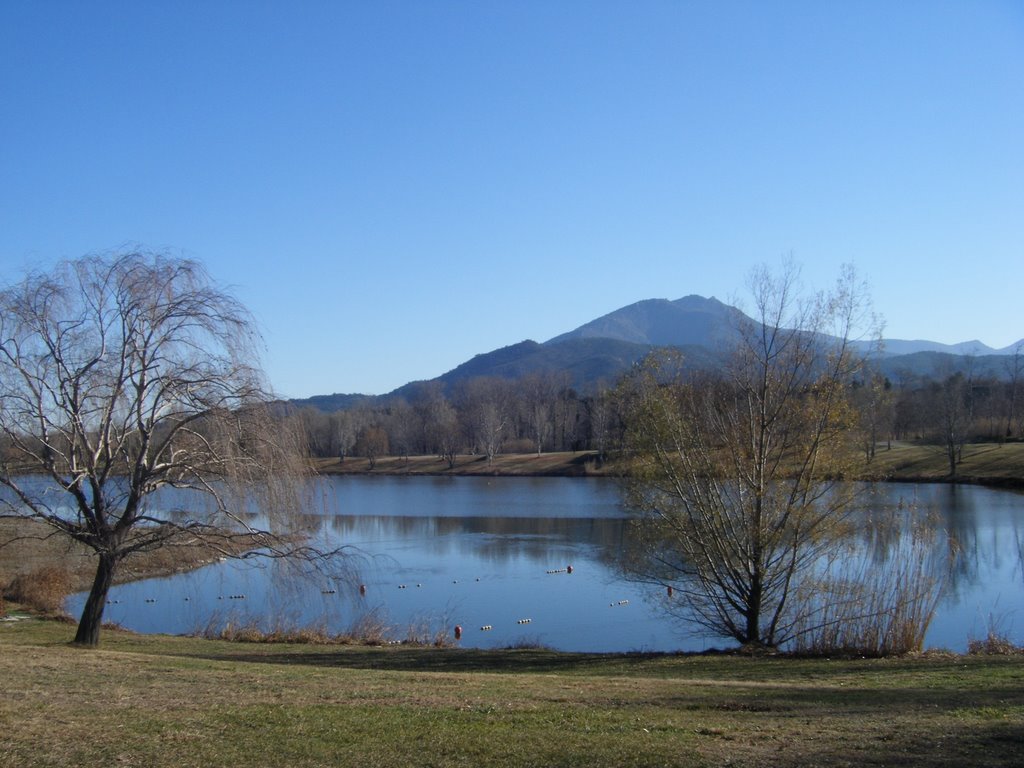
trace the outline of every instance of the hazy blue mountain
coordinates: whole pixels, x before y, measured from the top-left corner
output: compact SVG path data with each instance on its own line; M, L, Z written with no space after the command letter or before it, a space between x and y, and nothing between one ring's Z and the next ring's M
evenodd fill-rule
M1024 338L1016 344L1000 349L992 348L977 340L966 341L954 344L946 344L924 340L884 339L883 343L882 354L889 356L907 355L923 352L933 352L957 355L1006 355L1013 354L1018 345L1024 344Z
M664 346L681 348L688 365L696 370L716 366L734 334L737 309L712 298L691 295L676 300L658 299L644 300L619 309L544 342L528 340L478 355L433 380L446 389L472 378L486 376L514 379L536 372L568 373L570 384L581 393L589 393L602 384L609 385L654 348ZM1006 355L1013 354L1018 345L996 350L975 340L951 345L922 340L916 341L885 339L882 353L876 358L879 370L894 379L941 376L970 368L976 376L1007 376ZM333 394L292 401L297 406L309 405L328 411L393 397L412 397L425 382L415 381L379 398L357 395ZM866 353L872 346L865 342L859 345Z
M971 375L977 378L1009 379L1010 373L1007 363L1012 363L1007 354L1000 353L984 355L966 355L932 351L922 351L903 355L889 355L878 358L874 363L883 374L893 381L904 381L910 378L934 378L941 379L958 372Z

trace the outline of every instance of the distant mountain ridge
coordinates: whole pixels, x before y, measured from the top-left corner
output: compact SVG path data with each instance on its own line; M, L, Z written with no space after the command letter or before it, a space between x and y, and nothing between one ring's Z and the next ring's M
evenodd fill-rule
M699 370L717 365L735 333L735 320L740 310L715 299L692 294L676 300L648 299L623 307L541 343L528 340L478 355L433 380L448 389L463 381L482 376L516 379L532 373L565 373L576 390L587 393L602 384L609 385L654 348L667 346L681 348L688 365ZM880 354L874 343L860 342L858 348L877 357L877 364L885 375L931 375L940 370L955 370L969 360L977 376L1005 376L1005 356L1024 350L1024 340L999 350L975 341L947 344L923 340L885 339ZM290 401L297 405L308 405L327 411L351 407L360 403L412 395L423 382L416 380L380 397L350 394L323 395Z
M966 341L954 344L946 344L924 340L883 339L882 354L887 355L903 355L924 352L936 352L957 355L1013 355L1019 346L1024 353L1024 338L1015 344L999 349L992 348L977 340Z

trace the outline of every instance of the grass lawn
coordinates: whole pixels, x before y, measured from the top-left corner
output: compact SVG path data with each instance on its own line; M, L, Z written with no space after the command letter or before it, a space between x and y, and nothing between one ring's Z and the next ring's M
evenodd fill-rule
M874 461L864 469L866 474L899 480L930 481L943 481L949 478L949 467L947 455L943 447L905 443L894 443L888 451L883 444L878 447ZM965 482L991 483L1024 487L1024 443L1016 442L1003 444L995 443L969 444L964 446L962 460L957 469L958 478Z
M0 626L0 766L603 766L1020 765L1024 756L1024 656L930 656L876 660L566 654L538 650L504 651L243 644L106 631L99 651L70 647L73 625L27 619Z

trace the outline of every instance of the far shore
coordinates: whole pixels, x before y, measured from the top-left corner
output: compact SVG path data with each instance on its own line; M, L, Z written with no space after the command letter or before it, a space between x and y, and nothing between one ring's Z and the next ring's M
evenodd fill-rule
M518 454L499 454L490 461L483 455L459 455L452 464L438 456L380 457L373 462L363 457L313 460L316 471L325 475L505 476L510 477L614 477L619 473L615 461L602 461L597 451ZM955 478L950 475L947 455L942 447L904 442L877 445L875 457L869 462L859 458L850 479L899 482L954 482L1024 489L1024 442L966 444Z

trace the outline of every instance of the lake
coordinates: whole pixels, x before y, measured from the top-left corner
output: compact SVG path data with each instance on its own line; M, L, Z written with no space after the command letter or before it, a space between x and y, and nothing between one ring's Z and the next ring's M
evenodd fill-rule
M670 651L732 646L731 640L697 634L664 616L662 591L625 580L613 564L631 531L615 481L598 478L524 478L345 476L318 480L327 511L318 517L320 544L344 544L352 548L350 577L336 580L298 574L295 568L281 563L223 562L165 579L154 579L113 587L104 618L140 632L182 634L224 625L257 623L267 628L316 624L339 632L368 617L392 627L396 640L405 637L407 627L448 632L456 625L463 626L462 646L488 648L537 643L572 651ZM943 597L925 645L963 651L970 637L984 637L991 622L1017 642L1024 640L1024 579L1021 550L1024 541L1024 494L973 486L891 484L876 486L872 508L876 515L912 502L934 511L940 534L934 546L948 549L950 537L957 543ZM80 612L85 595L72 595L67 604L73 616Z

